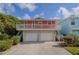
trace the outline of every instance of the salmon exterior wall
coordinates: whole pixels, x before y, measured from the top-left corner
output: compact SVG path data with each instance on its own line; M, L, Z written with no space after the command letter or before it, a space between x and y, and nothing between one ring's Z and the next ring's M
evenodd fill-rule
M38 20L23 20L21 21L21 24L24 24L25 23L27 27L33 27L33 24L34 24L34 27L37 28L39 24L38 24L39 22ZM51 28L56 28L58 25L57 25L57 21L56 20L49 20L51 22ZM42 28L45 28L48 27L48 21L47 20L41 21L42 23L41 25L42 26ZM34 22L34 23L33 23Z

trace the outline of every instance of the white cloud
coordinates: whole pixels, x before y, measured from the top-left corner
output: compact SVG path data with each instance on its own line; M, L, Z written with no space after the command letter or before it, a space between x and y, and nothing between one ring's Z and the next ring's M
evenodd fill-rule
M15 7L11 4L7 4L6 7L8 14L10 12L14 12L15 11Z
M20 20L23 20L21 19L26 20L28 19L31 20L31 17L27 14L26 14L22 17L18 16L20 17L16 17Z
M5 12L1 7L0 9L0 13L5 13Z
M65 18L69 17L72 13L72 12L67 9L63 7L60 7L58 11L59 14L61 15Z
M61 19L58 17L52 17L54 18L50 18L53 19Z
M22 9L29 9L27 10L32 11L36 10L37 6L35 4L25 3L18 3L20 4L16 4Z
M31 18L28 14L24 14L26 15L21 19L31 19Z
M40 17L44 18L44 13L43 12L39 14L37 14L33 17L36 18Z
M5 13L4 6L4 4L0 4L0 13Z
M72 8L73 12L74 15L79 17L79 7L75 7L77 8Z
M61 19L61 17L59 17L59 14L55 14L57 15L52 18L49 19Z
M40 17L38 14L33 17L36 18Z
M16 17L20 20L23 18L20 17Z
M60 7L58 11L59 14L63 16L65 17L63 18L66 18L70 16L70 15L74 15L78 17L79 17L79 7L72 8L70 11L64 7Z
M43 11L42 13L40 13L41 16L45 16L44 15Z
M1 3L0 6L0 13L4 13L9 14L15 11L15 7L11 4L9 3L4 3L6 4Z

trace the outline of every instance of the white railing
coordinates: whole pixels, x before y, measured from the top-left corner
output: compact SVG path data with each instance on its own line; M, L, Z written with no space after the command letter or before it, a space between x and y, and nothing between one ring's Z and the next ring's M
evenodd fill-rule
M25 24L17 24L16 27L17 30L24 29L56 29L51 25L47 25L45 24L46 27L41 26L43 25L32 24L32 26Z

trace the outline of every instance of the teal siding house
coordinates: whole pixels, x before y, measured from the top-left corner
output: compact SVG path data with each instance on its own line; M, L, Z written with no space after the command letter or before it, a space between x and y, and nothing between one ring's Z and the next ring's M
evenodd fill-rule
M65 35L72 33L79 35L79 17L77 17L73 15L71 15L71 16L60 22L59 24L61 28L61 32L64 36Z

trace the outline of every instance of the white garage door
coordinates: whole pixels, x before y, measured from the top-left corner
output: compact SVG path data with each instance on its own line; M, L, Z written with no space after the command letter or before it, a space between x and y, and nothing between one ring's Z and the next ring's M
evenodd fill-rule
M23 42L30 41L55 41L55 32L43 31L39 32L33 31L27 32L29 31L26 32L25 30L23 33Z
M38 35L37 37L38 33L36 32L31 32L33 31L29 32L23 32L23 42L30 41L37 41L37 39Z
M54 41L55 39L55 33L51 32L41 32L40 35L40 41Z

